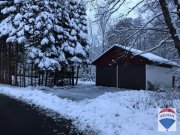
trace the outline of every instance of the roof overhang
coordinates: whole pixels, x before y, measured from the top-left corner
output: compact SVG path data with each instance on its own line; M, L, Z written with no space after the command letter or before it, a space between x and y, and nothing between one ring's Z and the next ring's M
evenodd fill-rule
M149 53L145 52L141 51L142 50L135 49L132 47L127 47L120 45L115 45L111 47L103 53L92 62L93 65L96 65L98 61L99 61L111 51L114 49L121 49L132 54L133 57L142 57L140 58L145 59L151 62L153 66L154 65L165 67L171 67L169 68L176 67L180 67L180 65L175 62L171 61L161 57L148 52Z

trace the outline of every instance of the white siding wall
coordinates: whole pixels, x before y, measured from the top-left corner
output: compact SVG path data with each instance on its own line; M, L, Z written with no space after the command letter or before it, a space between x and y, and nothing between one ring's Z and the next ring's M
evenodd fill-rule
M160 87L164 88L169 87L167 88L172 87L172 70L171 68L167 68L161 67L150 65L146 65L146 89L148 89L148 81L151 82L151 83L156 85L156 84L160 85Z

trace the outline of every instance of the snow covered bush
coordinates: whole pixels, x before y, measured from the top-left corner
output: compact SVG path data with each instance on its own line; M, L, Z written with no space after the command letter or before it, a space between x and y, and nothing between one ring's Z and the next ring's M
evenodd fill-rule
M153 84L152 83L148 81L147 83L149 91L150 90L156 91L160 89L160 84L157 83Z

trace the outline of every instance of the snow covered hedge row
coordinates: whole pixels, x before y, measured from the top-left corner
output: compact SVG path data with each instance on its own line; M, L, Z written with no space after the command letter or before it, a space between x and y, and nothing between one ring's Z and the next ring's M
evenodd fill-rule
M88 52L86 15L84 5L73 0L57 2L56 0L0 0L0 12L1 10L0 19L0 37L6 39L6 43L10 43L14 45L19 45L23 46L28 54L29 62L32 62L42 69L55 70L61 70L62 65L69 65L78 63L87 63Z

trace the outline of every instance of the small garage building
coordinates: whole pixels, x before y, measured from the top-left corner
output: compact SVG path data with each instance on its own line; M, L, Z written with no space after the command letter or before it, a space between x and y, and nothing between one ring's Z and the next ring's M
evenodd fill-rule
M122 88L133 89L150 89L151 86L168 87L172 87L173 85L173 79L172 68L174 67L178 67L180 66L176 63L158 56L151 53L146 53L142 51L135 49L131 47L126 47L119 45L114 45L104 53L97 58L97 59L92 62L92 64L96 65L96 85L99 86L105 86Z

